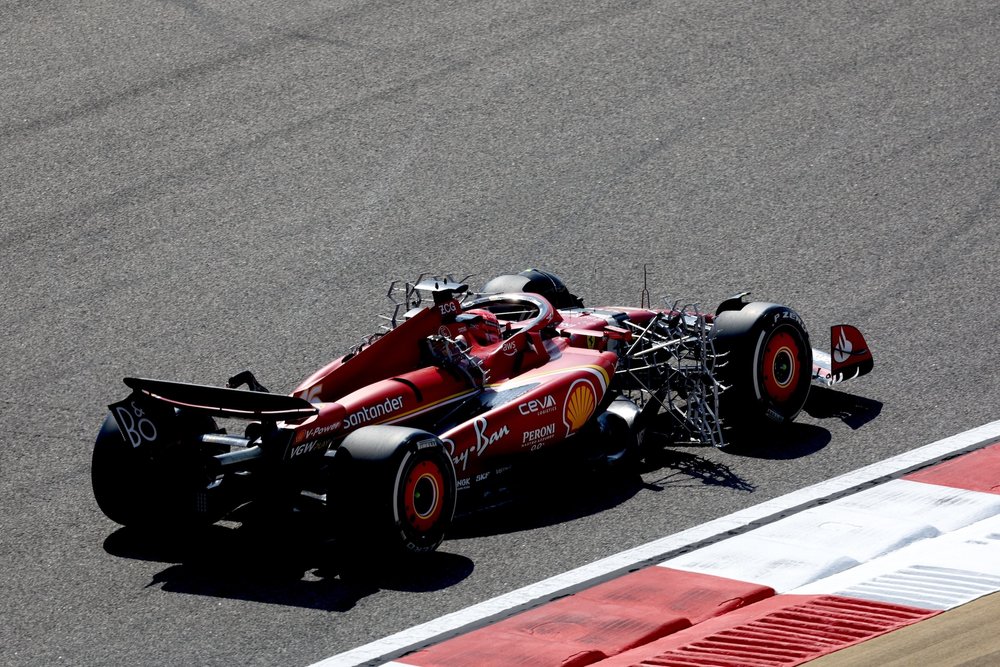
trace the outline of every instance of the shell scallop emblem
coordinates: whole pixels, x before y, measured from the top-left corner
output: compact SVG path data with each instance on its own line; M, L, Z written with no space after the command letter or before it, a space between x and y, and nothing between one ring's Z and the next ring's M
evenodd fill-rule
M569 429L569 433L577 432L588 420L596 407L596 396L592 387L587 381L579 381L570 388L564 413L564 420Z

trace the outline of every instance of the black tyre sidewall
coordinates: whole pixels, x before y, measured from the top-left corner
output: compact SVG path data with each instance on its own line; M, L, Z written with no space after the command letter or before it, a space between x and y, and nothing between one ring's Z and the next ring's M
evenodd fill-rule
M740 311L725 311L716 318L716 352L727 352L727 365L719 371L720 380L729 387L720 400L723 417L730 425L782 425L793 421L804 405L810 391L812 367L812 354L808 334L800 317L790 308L776 304L752 303ZM779 340L790 340L794 345L794 375L789 382L788 395L780 397L768 389L767 377L774 370L768 367L768 346Z
M362 428L350 435L332 455L330 479L327 497L331 523L345 556L353 557L414 555L432 552L439 546L452 522L457 498L457 483L453 464L442 442L430 433L402 427L376 426ZM428 465L438 472L440 513L432 525L418 529L407 517L407 483L413 471L420 467L426 470Z

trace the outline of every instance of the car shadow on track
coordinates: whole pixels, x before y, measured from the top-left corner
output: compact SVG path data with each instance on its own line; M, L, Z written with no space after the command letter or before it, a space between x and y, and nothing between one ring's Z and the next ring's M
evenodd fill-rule
M731 435L726 451L731 454L744 457L779 460L795 459L811 455L828 445L832 438L832 433L818 425L795 422L783 428L758 432L745 432ZM883 404L875 400L823 387L813 387L802 411L817 420L838 419L855 431L873 420L881 413Z
M645 489L656 491L662 491L668 488L699 486L719 486L742 492L753 492L756 487L724 463L718 462L689 451L667 448L648 456L643 467Z
M650 452L638 466L617 468L589 467L584 464L551 465L534 469L521 478L507 503L460 518L448 535L456 539L472 538L542 528L572 521L608 510L625 503L639 493L650 491L658 492L670 487L703 485L725 487L740 492L751 492L755 487L726 464L691 452L673 449L665 442L651 442Z
M783 428L762 432L746 432L732 435L726 451L734 455L762 459L784 460L801 458L815 453L829 444L832 437L829 431L818 425L795 422ZM802 411L818 420L838 419L855 431L875 419L882 411L882 403L871 399L823 387L813 387Z
M467 578L475 568L471 559L442 550L420 557L419 567L393 567L387 563L370 563L371 567L350 566L341 560L333 544L313 537L321 530L308 519L300 519L289 523L286 517L281 526L244 523L236 527L218 524L181 535L167 532L159 533L121 528L103 542L106 552L118 557L172 564L154 575L148 586L159 586L163 591L258 602L338 612L349 611L363 598L383 590L426 592L448 588Z
M724 450L727 454L737 457L741 457L776 460L789 460L803 458L816 453L828 445L832 439L831 433L822 427L810 424L793 423L779 429L744 433L732 436Z
M824 387L813 387L803 410L811 416L818 419L838 418L852 429L856 430L878 417L883 407L882 403L871 399Z
M383 590L426 592L449 588L470 576L475 566L469 558L447 552L447 540L441 550L421 558L419 567L395 567L378 562L359 569L342 561L336 545L320 537L326 533L322 521L312 514L226 522L183 534L119 529L104 540L105 551L117 557L165 563L169 566L154 575L148 586L159 586L163 591L260 602L346 613L364 598ZM727 488L740 493L752 493L756 487L738 473L740 457L786 460L808 456L828 445L832 436L828 430L814 424L794 423L777 432L747 433L733 440L720 456L711 446L654 441L639 469L613 469L557 464L535 468L519 481L509 500L500 506L459 517L449 534L450 539L476 538L556 525L606 511L645 491L657 492L680 486L706 485ZM839 419L855 430L879 416L883 404L873 400L823 388L813 388L804 411L815 419Z
M642 490L642 480L637 473L590 470L581 465L552 470L548 468L536 469L520 478L507 501L499 505L459 516L449 534L450 538L461 539L490 536L557 525L606 511L626 502Z

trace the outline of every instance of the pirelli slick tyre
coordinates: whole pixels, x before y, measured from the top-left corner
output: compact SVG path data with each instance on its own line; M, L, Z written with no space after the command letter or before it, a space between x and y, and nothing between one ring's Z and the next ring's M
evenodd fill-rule
M332 526L346 555L406 556L433 552L441 543L453 520L457 496L457 486L454 465L443 443L431 433L415 429L388 425L362 427L349 435L337 449L326 454L332 458L327 497Z
M717 353L724 353L717 375L728 388L720 398L720 409L725 425L781 425L792 422L804 405L810 389L812 369L812 353L807 331L799 315L788 307L772 303L752 302L738 310L726 310L718 314L713 325L713 340Z

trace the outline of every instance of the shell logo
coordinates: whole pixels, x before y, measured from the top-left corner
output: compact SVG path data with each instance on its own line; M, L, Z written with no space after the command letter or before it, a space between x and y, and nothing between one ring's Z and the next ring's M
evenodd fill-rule
M596 406L597 400L595 391L589 381L583 380L577 380L570 387L564 409L563 419L568 428L568 433L572 433L578 430L585 424L592 414Z

